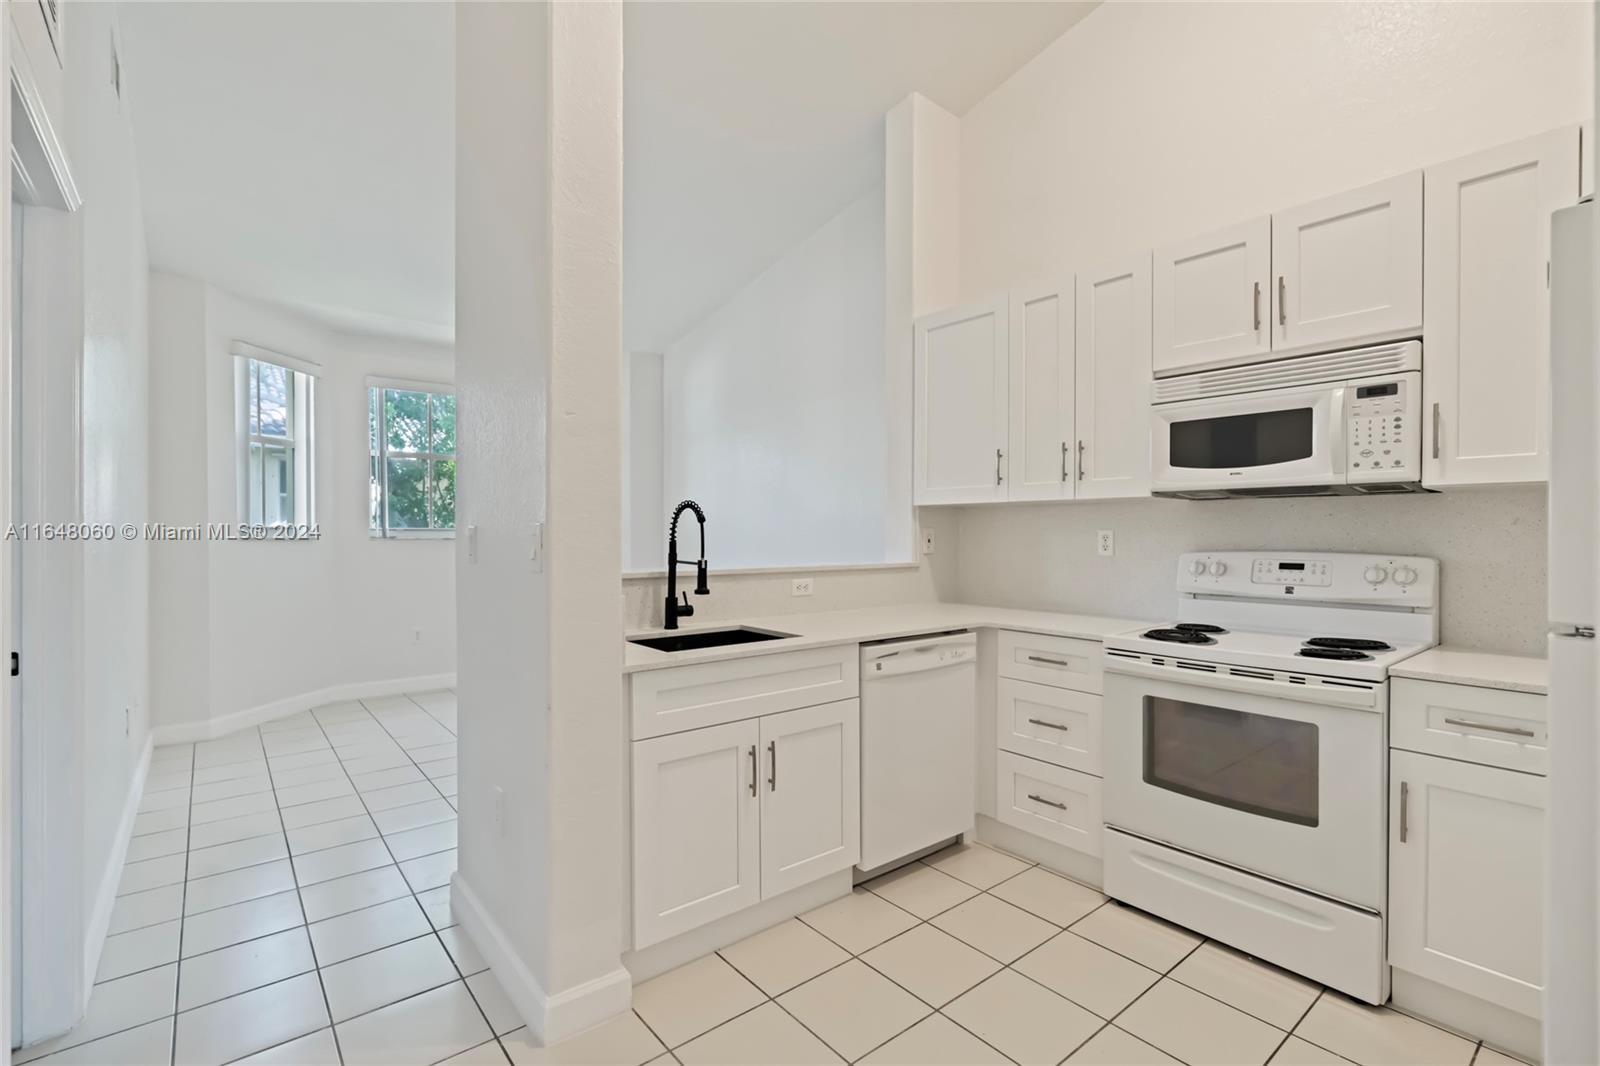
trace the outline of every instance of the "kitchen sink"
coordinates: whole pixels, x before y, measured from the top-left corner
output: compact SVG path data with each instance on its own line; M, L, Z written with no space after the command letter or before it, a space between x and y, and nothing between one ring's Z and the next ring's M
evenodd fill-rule
M666 652L676 652L745 644L792 637L794 634L743 627L734 627L729 629L689 631L648 637L628 638L628 642Z

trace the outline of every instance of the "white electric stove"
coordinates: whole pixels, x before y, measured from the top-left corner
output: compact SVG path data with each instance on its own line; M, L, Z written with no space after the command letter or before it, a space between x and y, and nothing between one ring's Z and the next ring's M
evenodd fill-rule
M1103 730L1106 893L1370 1002L1381 1003L1389 995L1384 946L1388 669L1437 642L1438 564L1432 559L1359 554L1258 552L1184 554L1178 568L1179 601L1175 622L1106 639Z

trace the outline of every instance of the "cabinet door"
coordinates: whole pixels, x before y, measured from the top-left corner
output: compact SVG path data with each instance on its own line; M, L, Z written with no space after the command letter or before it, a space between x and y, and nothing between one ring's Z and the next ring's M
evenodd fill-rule
M1073 280L1069 277L1058 284L1014 292L1010 302L1009 329L1010 364L1009 469L1007 498L1012 500L1071 499L1074 486L1074 357L1075 341Z
M1271 240L1271 217L1263 217L1159 249L1154 254L1154 374L1162 376L1271 358L1271 336L1268 323Z
M915 501L918 505L987 502L1005 499L1003 458L1007 442L1008 397L1007 304L1001 299L926 316L915 324Z
M1275 354L1348 346L1419 335L1422 325L1422 232L1423 192L1421 171L1391 179L1272 215L1272 347Z
M759 730L756 719L633 742L633 858L634 948L642 948L754 904L760 900L759 801L756 788Z
M1545 814L1547 789L1544 777L1395 750L1391 752L1389 953L1391 965L1535 1018L1541 1014Z
M1423 481L1430 486L1539 481L1548 478L1549 458L1549 305L1548 272L1552 211L1576 202L1579 184L1579 133L1575 125L1431 168L1425 171L1424 394L1426 429Z
M760 719L763 775L759 784L761 799L761 897L767 899L853 865L860 856L859 700L848 700L790 711Z
M1075 424L1078 436L1075 461L1077 498L1143 497L1149 494L1150 456L1151 322L1150 257L1146 252L1095 265L1077 275Z

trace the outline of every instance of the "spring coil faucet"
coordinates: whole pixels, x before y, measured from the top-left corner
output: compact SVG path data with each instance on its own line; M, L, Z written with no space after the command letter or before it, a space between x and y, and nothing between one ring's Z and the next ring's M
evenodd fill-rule
M677 529L680 516L686 510L692 511L698 520L700 537L700 556L696 564L697 580L694 591L696 595L709 595L707 562L705 556L705 515L701 507L693 500L684 500L677 505L672 514L669 530L667 562L667 590L665 600L665 612L664 629L677 630L679 617L693 616L694 609L688 602L688 592L683 593L683 602L679 605L676 587L677 570L679 565L677 550Z

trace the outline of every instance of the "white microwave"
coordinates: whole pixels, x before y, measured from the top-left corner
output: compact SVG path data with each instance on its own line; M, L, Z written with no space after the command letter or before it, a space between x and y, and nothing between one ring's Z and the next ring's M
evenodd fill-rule
M1158 496L1192 499L1410 492L1426 491L1421 487L1421 345L1417 340L1161 379L1154 384L1152 400L1152 493Z

